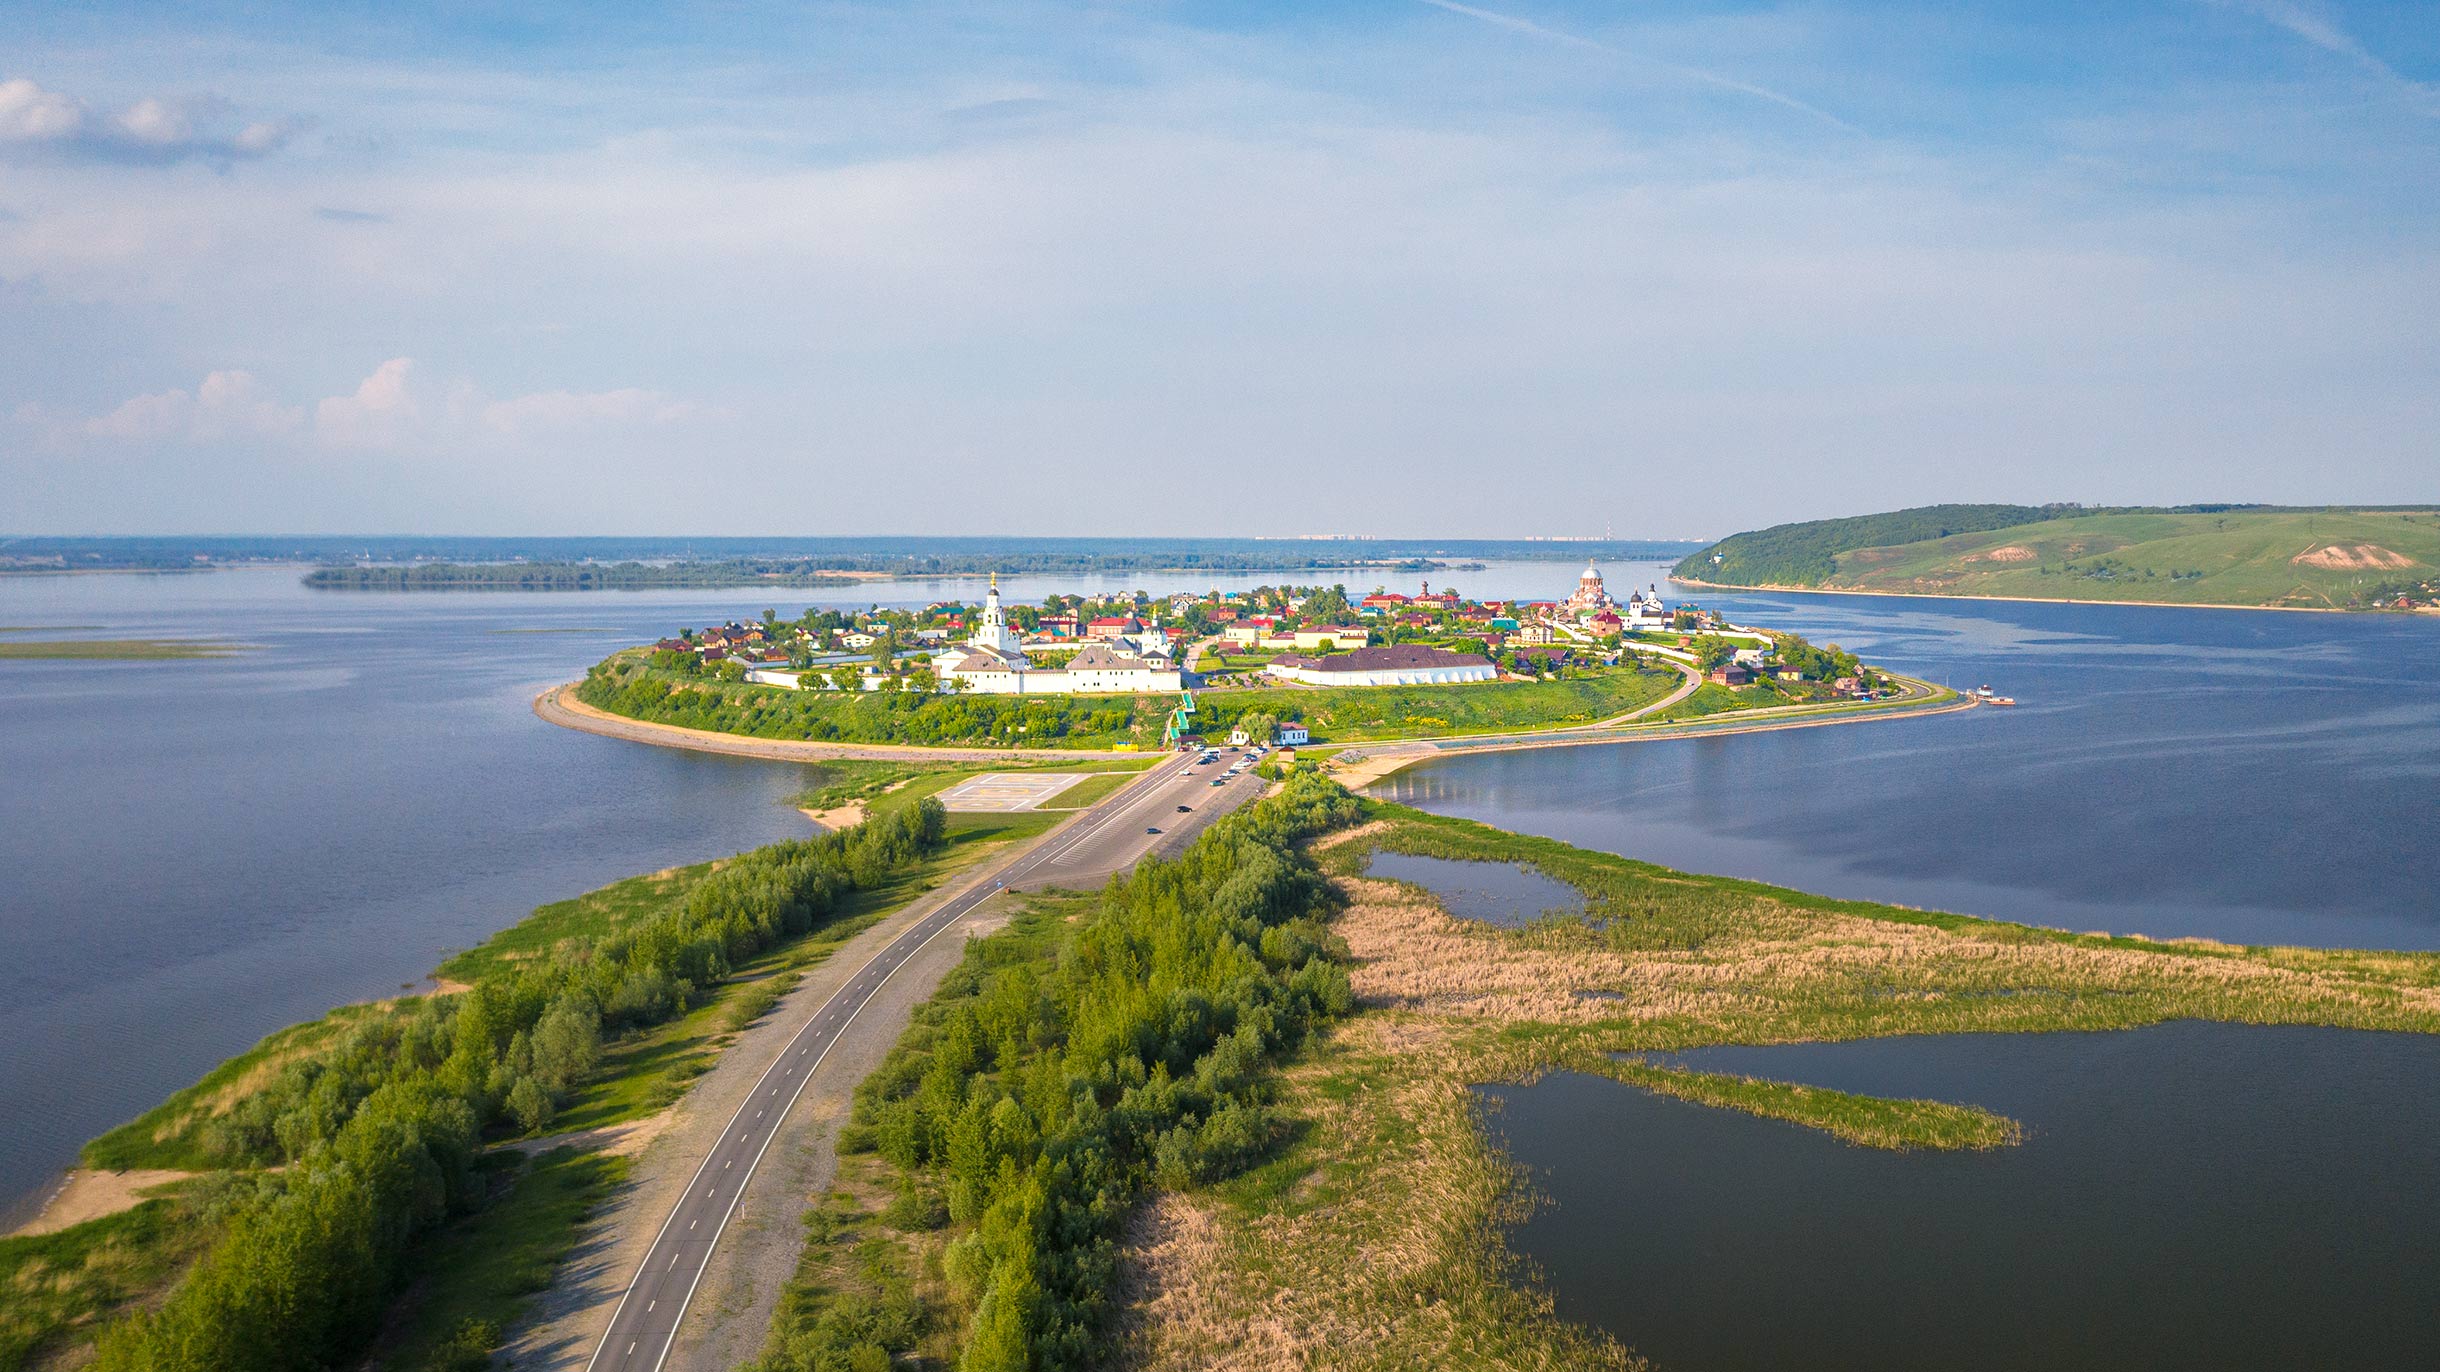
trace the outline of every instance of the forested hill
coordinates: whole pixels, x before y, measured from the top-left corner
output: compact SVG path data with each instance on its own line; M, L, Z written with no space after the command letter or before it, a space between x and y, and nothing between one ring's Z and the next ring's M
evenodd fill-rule
M1868 516L1784 525L1733 536L1678 563L1675 576L1713 584L2062 600L2133 601L2297 608L2425 608L2440 603L2440 509L2431 506L2306 508L2257 506L2093 509L2079 506L1939 505Z

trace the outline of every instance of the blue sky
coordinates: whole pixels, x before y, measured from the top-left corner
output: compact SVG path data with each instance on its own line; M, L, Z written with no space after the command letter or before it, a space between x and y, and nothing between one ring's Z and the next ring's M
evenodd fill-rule
M1776 521L1951 499L2412 501L2440 495L2440 23L2430 5L2181 0L2144 5L1384 3L1355 4L849 5L0 5L0 531L928 532L1710 535Z

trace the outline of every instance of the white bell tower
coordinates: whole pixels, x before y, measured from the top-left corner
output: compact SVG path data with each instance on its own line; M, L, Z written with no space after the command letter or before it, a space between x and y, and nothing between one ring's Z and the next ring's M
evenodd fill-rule
M1006 654L1021 655L1019 636L1007 624L995 573L991 577L980 620L971 636L972 643Z

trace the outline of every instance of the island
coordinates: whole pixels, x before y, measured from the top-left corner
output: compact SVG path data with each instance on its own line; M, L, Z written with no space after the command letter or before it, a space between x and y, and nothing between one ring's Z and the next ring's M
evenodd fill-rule
M1434 748L1550 745L1769 723L1818 722L1972 705L1950 691L1866 665L1834 645L1817 646L1791 632L1738 624L1697 605L1666 606L1656 586L1613 597L1598 567L1589 563L1565 597L1483 602L1423 579L1413 592L1288 585L1194 595L1052 596L1039 605L1006 604L994 579L979 605L947 600L905 610L825 611L692 628L613 655L537 706L553 722L637 739L773 757L886 756L897 749L1001 749L1016 754L1145 751L1246 734L1269 743L1286 727L1315 757L1366 744L1372 768ZM766 743L750 751L724 739Z
M2292 507L2205 504L2167 508L2089 508L2072 505L1935 505L1873 515L1787 524L1731 536L1684 558L1673 569L1674 579L1691 585L1836 592L2281 609L2440 612L2440 506Z

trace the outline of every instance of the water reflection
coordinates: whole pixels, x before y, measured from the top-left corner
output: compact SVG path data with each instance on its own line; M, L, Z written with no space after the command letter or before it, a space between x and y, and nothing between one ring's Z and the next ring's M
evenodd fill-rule
M1377 850L1368 861L1366 875L1413 883L1431 892L1451 914L1504 927L1518 927L1550 914L1580 913L1585 907L1580 894L1572 887L1524 864L1458 860Z
M1604 1079L1561 1073L1531 1087L1486 1087L1490 1127L1551 1200L1512 1236L1548 1276L1562 1316L1606 1328L1672 1372L1758 1372L1795 1367L1878 1369L2259 1369L2428 1367L2440 1279L2440 1037L2183 1023L2124 1033L1918 1038L1689 1053L1691 1065L1876 1094L1976 1102L2028 1124L2024 1145L1982 1154L1901 1154L1849 1146L1813 1130L1649 1095Z

